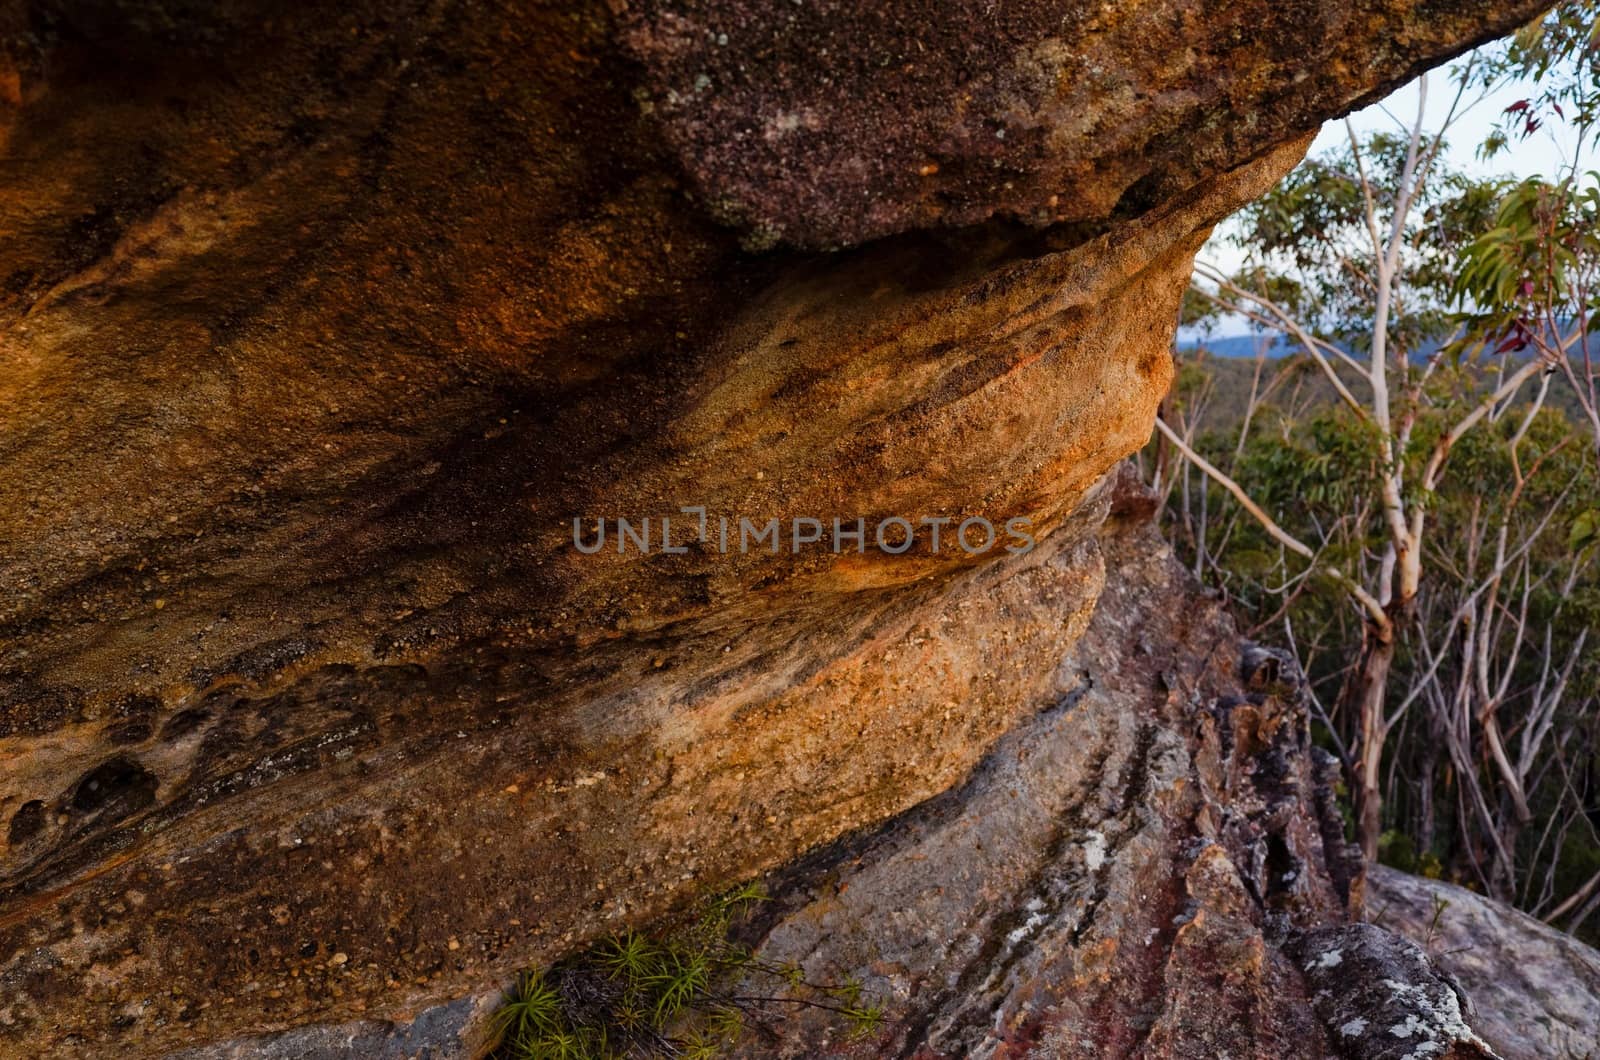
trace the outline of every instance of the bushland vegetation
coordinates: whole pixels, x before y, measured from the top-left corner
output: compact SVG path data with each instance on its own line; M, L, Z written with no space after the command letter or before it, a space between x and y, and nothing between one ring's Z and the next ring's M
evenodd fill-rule
M1310 679L1316 736L1345 763L1352 834L1369 857L1462 882L1593 940L1600 936L1600 536L1600 180L1588 158L1600 112L1600 2L1565 2L1535 24L1420 84L1414 113L1396 115L1392 131L1347 134L1343 146L1312 158L1230 225L1238 268L1199 264L1184 314L1185 328L1247 326L1262 338L1260 357L1224 360L1188 351L1141 466L1162 497L1166 529L1195 574L1227 595L1255 634L1296 652ZM1466 115L1508 84L1524 87L1478 150L1490 158L1554 131L1564 159L1554 172L1516 181L1483 179L1448 164L1446 145Z

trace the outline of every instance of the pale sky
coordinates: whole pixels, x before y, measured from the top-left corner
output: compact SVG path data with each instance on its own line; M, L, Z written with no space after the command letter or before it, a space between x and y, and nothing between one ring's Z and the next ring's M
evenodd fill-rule
M1527 81L1507 84L1473 105L1470 96L1463 99L1463 108L1452 124L1447 155L1450 164L1475 175L1519 177L1554 174L1562 163L1563 146L1570 151L1570 129L1556 121L1524 140L1513 140L1509 147L1487 162L1477 159L1477 149L1506 108L1518 100L1532 96L1538 90ZM1381 102L1350 116L1359 137L1380 130L1407 132L1415 120L1418 94L1416 81ZM1456 88L1447 70L1437 70L1428 75L1428 103L1426 128L1435 129L1443 122L1455 97ZM1309 151L1313 155L1349 142L1343 121L1327 123Z
M1508 105L1533 95L1536 89L1525 81L1504 86L1458 114L1447 138L1446 161L1452 166L1476 176L1518 178L1539 175L1552 176L1563 166L1563 152L1570 152L1573 135L1571 129L1555 121L1525 140L1513 139L1510 145L1486 163L1477 157L1477 149ZM1410 83L1381 102L1351 115L1358 139L1381 129L1404 134L1415 121L1418 95L1417 82ZM1455 97L1456 87L1446 68L1428 74L1428 106L1426 128L1434 131L1443 122ZM1225 241L1225 224L1205 247L1199 257L1231 272L1243 262L1243 252ZM1307 156L1344 146L1349 140L1343 121L1327 122ZM1221 330L1232 334L1236 330L1225 325ZM1471 96L1462 99L1465 108ZM1595 165L1592 158L1585 165Z

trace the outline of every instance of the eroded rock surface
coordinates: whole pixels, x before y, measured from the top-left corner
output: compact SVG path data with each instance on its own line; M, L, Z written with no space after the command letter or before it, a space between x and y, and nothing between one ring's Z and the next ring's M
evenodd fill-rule
M1141 2L1113 15L1075 3L1023 4L975 31L975 5L805 5L800 30L769 8L352 0L332 7L254 0L12 0L0 5L0 908L0 1055L138 1055L302 1024L402 1017L899 813L963 781L994 742L1056 698L1056 664L1086 626L1105 580L1097 544L1104 472L1143 441L1171 371L1167 350L1191 255L1212 225L1292 166L1318 121L1534 12L1533 3L1319 4L1307 19ZM579 554L572 519L676 516L683 504L738 518L1027 517L1041 544L1027 556L825 551ZM773 142L747 132L790 95L832 125L830 161L813 131ZM935 57L910 70L870 44L891 32ZM1160 49L1188 26L1202 43L1168 77ZM800 43L816 21L862 48L847 55Z
M646 70L639 98L657 116L697 195L718 215L745 228L753 241L836 247L918 228L973 224L998 216L1043 225L1131 216L1184 193L1200 180L1315 127L1332 111L1380 97L1513 11L1445 0L1404 5L1263 0L1199 6L1146 0L1108 4L1031 0L869 4L827 0L798 4L743 0L617 0L623 42Z
M1243 640L1215 599L1202 595L1148 523L1151 505L1130 474L1112 486L1108 516L1092 545L1106 569L1107 587L1083 636L1058 658L1049 698L990 749L967 781L905 813L816 850L765 879L769 897L737 931L769 967L795 963L812 983L856 982L887 1017L881 1035L856 1040L836 1015L779 1003L753 1009L736 1053L748 1057L1099 1057L1480 1059L1490 1055L1467 1026L1452 982L1410 940L1347 918L1352 886L1359 886L1359 852L1346 841L1332 792L1333 762L1309 744L1302 683L1290 662ZM413 1025L334 1025L196 1050L179 1060L233 1060L248 1056L330 1060L343 1056L462 1058L485 1036L493 994L431 1010ZM757 975L733 993L783 997L770 975Z
M801 963L811 981L834 982L855 976L892 1016L881 1039L850 1043L827 1014L805 1014L782 1024L779 1041L750 1032L747 1055L805 1057L822 1050L860 1057L1311 1057L1344 1055L1311 1000L1311 986L1294 955L1302 933L1343 921L1358 860L1345 841L1332 800L1327 760L1311 746L1297 670L1280 658L1243 641L1217 601L1201 596L1148 524L1131 512L1111 518L1103 536L1109 582L1086 634L1059 660L1051 703L1002 739L967 783L880 828L820 850L776 878L772 901L753 931L764 960Z
M1505 1060L1538 1060L1600 1056L1600 952L1515 909L1453 884L1412 876L1379 866L1369 873L1366 916L1381 928L1405 936L1425 951L1435 965L1449 975L1466 1001L1467 1021Z

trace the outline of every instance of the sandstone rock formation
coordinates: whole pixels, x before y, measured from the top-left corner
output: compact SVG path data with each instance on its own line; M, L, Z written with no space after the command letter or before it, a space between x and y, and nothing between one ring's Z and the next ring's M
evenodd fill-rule
M348 2L7 0L0 12L0 876L0 1056L143 1055L306 1023L404 1016L899 814L963 781L1001 737L1060 697L1056 668L1088 624L1104 585L1096 482L1143 439L1170 375L1167 347L1190 256L1216 220L1271 185L1319 122L1535 12L1535 2L1244 3L1202 11L1167 0L1109 8L1072 2L898 4ZM1040 541L1031 553L723 552L685 537L681 554L575 550L572 519L677 517L684 505L738 518L1026 517ZM1229 881L1197 881L1234 920L1243 946L1258 927Z
M1148 523L1148 507L1126 479L1096 494L1089 507L1110 517L1086 548L1106 565L1107 585L1086 631L1054 668L1054 696L994 745L965 782L901 815L826 845L768 875L768 898L738 931L765 964L796 962L813 983L855 979L893 1015L879 1035L856 1040L833 1014L779 1005L760 1011L738 1052L750 1057L883 1056L1478 1058L1492 1055L1463 1018L1466 1009L1488 1034L1524 1027L1559 1027L1573 1046L1595 994L1581 946L1545 928L1535 950L1514 918L1465 911L1450 923L1475 925L1466 947L1476 1009L1407 937L1344 918L1360 863L1333 802L1334 763L1309 745L1302 686L1291 662L1242 640L1216 599L1200 595ZM320 1060L465 1056L485 1038L497 990L431 1009L406 1026L367 1022L315 1027L186 1051L174 1060ZM1463 961L1412 903L1391 897L1433 885L1378 870L1378 893L1366 903L1374 918L1425 945L1435 961L1459 971ZM1497 987L1507 958L1531 965L1512 991ZM771 980L754 975L739 993L772 994ZM1568 1056L1553 1047L1505 1051L1504 1056ZM1469 943L1517 936L1524 941L1477 950ZM1055 566L1083 563L1083 556L1061 555ZM1576 969L1571 987L1554 987Z
M1340 1055L1312 1004L1305 975L1285 944L1304 930L1342 921L1360 858L1347 844L1330 785L1331 760L1311 747L1300 678L1292 662L1242 641L1218 601L1200 596L1147 521L1126 505L1109 520L1100 539L1108 581L1088 630L1058 662L1051 701L1000 740L967 782L893 821L815 852L780 874L753 933L767 961L798 961L816 982L855 976L898 1017L878 1039L850 1044L827 1014L806 1013L785 1024L781 1043L749 1034L750 1056L818 1055L954 1057L999 1056L1312 1057Z

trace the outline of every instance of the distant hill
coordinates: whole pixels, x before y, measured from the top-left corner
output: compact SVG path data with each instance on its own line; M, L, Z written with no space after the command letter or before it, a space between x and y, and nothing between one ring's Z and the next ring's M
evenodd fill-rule
M1261 336L1243 335L1185 339L1181 334L1176 348L1181 355L1202 350L1218 357L1236 359L1241 358L1252 359L1258 356L1264 343L1267 347L1267 356L1274 359L1288 355L1296 351L1296 347L1280 336Z
M1247 335L1184 338L1181 334L1176 348L1181 353L1193 353L1203 351L1215 357L1234 359L1255 359L1265 347L1268 359L1278 359L1301 352L1298 345L1280 335L1263 336ZM1420 347L1411 357L1414 362L1423 363L1437 351L1440 343L1430 342Z
M1207 380L1196 389L1191 385L1187 397L1192 411L1199 411L1206 430L1234 430L1243 418L1254 385L1259 389L1271 388L1271 402L1294 419L1337 400L1333 388L1314 361L1295 347L1269 348L1269 362L1261 368L1259 380L1255 360L1260 341L1255 336L1242 336L1175 347L1177 364L1201 371ZM1564 413L1575 424L1581 422L1582 411L1566 380L1558 376L1553 382L1546 405ZM1368 394L1364 376L1346 365L1337 366L1341 380L1360 399ZM1519 351L1504 355L1519 360Z
M1299 346L1281 335L1259 335L1250 333L1221 336L1204 335L1187 328L1180 328L1175 348L1179 354L1186 355L1202 351L1219 358L1254 360L1265 347L1268 359L1279 359L1299 352ZM1440 348L1441 342L1430 341L1421 345L1410 357L1414 363L1424 363ZM1519 348L1511 352L1513 356L1521 354L1525 348ZM1560 325L1564 332L1570 325L1570 321Z

